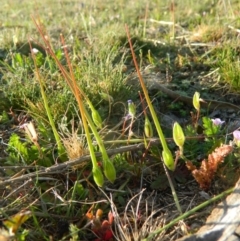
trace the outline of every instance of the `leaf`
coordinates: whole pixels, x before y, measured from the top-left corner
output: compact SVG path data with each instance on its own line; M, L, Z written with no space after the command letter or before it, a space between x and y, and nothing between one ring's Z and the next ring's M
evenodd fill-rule
M221 126L215 125L214 125L212 120L211 119L207 117L204 117L202 118L204 130L204 134L209 137L217 134L220 129Z
M19 155L19 154L23 156L25 158L23 159L28 159L28 150L26 146L25 147L26 143L22 143L20 140L20 138L17 134L13 133L15 134L12 134L8 143L8 148L7 150L16 157L20 156Z
M9 230L10 233L14 233L15 234L19 228L25 221L31 217L31 212L29 211L25 211L27 212L22 212L18 213L15 215L11 217L7 220L3 221L4 226L6 226Z
M5 123L9 121L9 118L7 112L4 110L2 113L2 115L0 115L0 123Z
M77 180L74 185L74 188L76 192L77 193L80 200L87 198L88 190L84 188L82 184L77 182Z

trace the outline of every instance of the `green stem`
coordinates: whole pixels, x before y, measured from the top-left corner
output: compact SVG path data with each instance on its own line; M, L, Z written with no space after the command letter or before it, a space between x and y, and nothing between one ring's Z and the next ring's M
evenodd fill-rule
M83 105L84 111L84 113L86 118L93 133L94 137L95 137L99 147L101 154L102 152L103 161L104 163L104 160L108 159L108 155L103 142L91 118L84 106Z
M55 124L52 117L50 109L48 103L47 99L42 83L43 82L39 79L40 88L41 90L41 94L43 99L44 105L45 110L46 110L49 121L50 124L56 141L58 147L59 155L60 155L64 154L65 150L64 146L63 146L59 135L56 129Z
M136 70L137 70L138 75L141 86L147 103L151 114L155 125L161 142L164 151L165 150L169 150L163 133L159 122L155 111L152 104L149 96L148 93L147 89L140 73L133 48L131 42L132 41L129 41L129 42L131 49L132 55ZM128 36L129 40L130 40L129 31L128 30L126 25L126 27Z
M65 150L64 146L63 146L59 135L55 126L55 124L53 120L51 112L49 107L47 98L45 93L44 88L42 81L37 65L35 56L32 52L32 58L33 56L34 63L36 70L36 74L38 82L39 82L40 88L41 93L44 104L44 107L47 113L48 119L50 124L56 141L58 148L59 156L63 156L65 154ZM31 44L29 41L30 46L31 48Z
M97 163L96 155L95 154L94 149L91 138L87 123L84 126L84 128L86 136L89 149L92 162L94 168L97 168L98 164ZM83 117L82 119L84 119ZM86 120L85 121L86 123Z
M180 214L182 214L182 210L180 205L179 202L178 197L175 190L172 180L167 169L165 165L164 166L165 172L167 176L168 180L172 193L176 206Z

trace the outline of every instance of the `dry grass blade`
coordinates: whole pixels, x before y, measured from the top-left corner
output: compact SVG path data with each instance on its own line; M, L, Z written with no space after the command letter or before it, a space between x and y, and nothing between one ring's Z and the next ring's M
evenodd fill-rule
M153 197L153 194L145 198L144 194L146 190L143 189L129 199L124 210L121 213L119 209L113 202L112 196L109 198L105 192L101 188L101 190L110 202L112 212L114 216L114 227L113 227L115 239L118 241L126 240L127 241L138 241L143 239L147 237L149 233L163 226L167 219L171 219L170 216L170 212L166 212L165 208L157 208L157 197ZM165 231L161 232L161 233L154 235L153 240L165 240Z

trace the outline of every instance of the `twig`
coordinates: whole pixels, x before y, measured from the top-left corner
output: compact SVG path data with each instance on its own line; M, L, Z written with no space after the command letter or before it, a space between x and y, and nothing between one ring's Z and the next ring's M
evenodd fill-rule
M62 163L53 165L54 166L48 167L46 168L37 166L40 170L14 178L10 178L6 180L2 181L0 181L0 187L8 185L15 182L16 181L21 181L41 175L46 175L64 172L70 168L70 167L78 165L84 162L90 161L91 159L91 155L87 155L82 157ZM109 156L130 151L137 150L144 148L144 143L140 143L140 144L131 145L109 150L107 152ZM103 155L99 152L97 152L95 157L100 157ZM156 143L155 144L159 143L158 139L154 139L156 140L150 143L152 144ZM1 170L4 167L0 167Z

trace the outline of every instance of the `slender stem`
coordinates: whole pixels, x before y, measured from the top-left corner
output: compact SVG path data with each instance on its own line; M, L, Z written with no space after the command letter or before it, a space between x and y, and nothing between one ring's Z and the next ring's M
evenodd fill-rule
M92 161L93 167L93 168L97 168L98 165L91 137L87 122L88 123L89 121L88 114L84 106L82 99L82 92L84 91L80 91L75 78L71 62L70 61L68 53L65 47L64 48L64 50L65 56L67 60L69 71L70 69L70 79L67 81L71 83L69 86L72 90L75 97L77 101L81 115L84 128L86 136L89 149ZM63 37L61 34L61 39L63 46L64 46L65 46L65 42Z
M128 27L125 25L127 36L128 38L134 64L137 72L142 89L144 93L145 98L148 105L155 125L161 142L162 146L164 150L168 149L168 147L163 133L160 125L155 111L151 103L150 96L149 98L148 92L146 87L139 69L138 66L136 58L131 41L131 40Z
M66 57L70 73L66 70L56 56L54 52L51 47L50 43L48 41L45 37L40 26L34 18L33 19L33 20L44 42L47 47L47 51L55 61L67 83L75 97L77 101L82 118L82 120L87 139L88 144L92 162L93 166L93 167L97 167L97 162L90 134L85 116L86 111L83 104L82 100L82 96L77 85L73 72L72 66L67 52L65 47L64 49L65 57ZM61 39L62 43L64 43L64 39L61 35Z
M62 144L60 137L58 133L54 122L53 119L49 106L48 102L44 89L41 76L40 75L38 67L37 67L35 55L34 55L32 51L32 57L34 62L34 63L36 71L36 76L39 83L41 93L44 105L44 107L46 111L48 118L50 124L56 141L58 148L59 155L61 156L65 153L65 149L63 145ZM29 42L31 49L32 50L31 42L29 40Z
M164 163L163 165L164 165L165 172L167 176L168 180L172 193L176 206L180 214L182 214L182 210L180 205L179 202L174 186L172 180L166 167Z
M108 155L106 149L102 140L90 116L86 110L84 106L84 111L86 118L93 133L94 137L95 137L99 147L101 154L102 152L103 161L107 159L108 159Z

